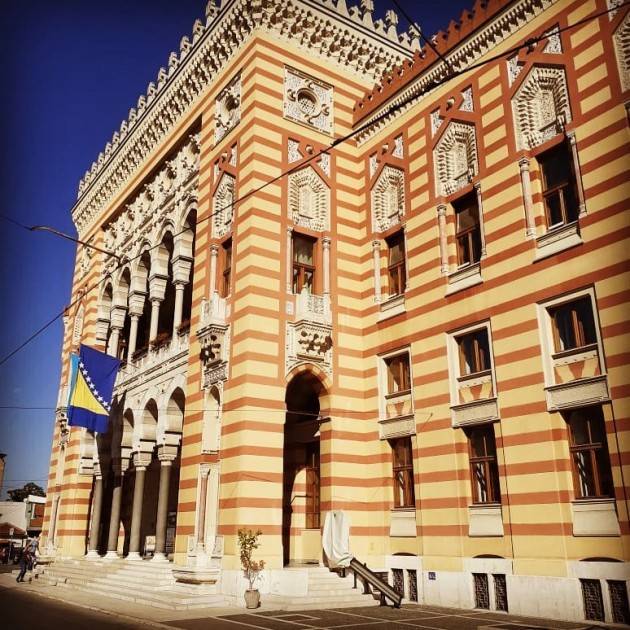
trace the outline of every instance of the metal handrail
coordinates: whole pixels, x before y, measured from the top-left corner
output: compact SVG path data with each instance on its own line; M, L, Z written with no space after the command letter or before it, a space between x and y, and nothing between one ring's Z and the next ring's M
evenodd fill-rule
M379 592L380 606L386 605L385 599L386 597L391 600L395 608L400 608L402 599L402 595L389 584L368 568L366 564L359 561L354 557L350 562L349 568L353 571L354 575L355 588L358 575L363 581L364 585L364 594L370 594L369 585Z

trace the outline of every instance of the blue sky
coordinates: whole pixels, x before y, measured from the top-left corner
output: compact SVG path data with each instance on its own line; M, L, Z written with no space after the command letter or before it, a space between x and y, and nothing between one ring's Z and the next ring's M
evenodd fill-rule
M111 0L89 4L82 0L4 0L2 4L3 21L0 31L0 51L5 62L5 87L1 104L0 129L4 143L0 183L2 191L0 213L30 225L45 224L75 235L70 215L79 180L161 67L166 66L170 50L178 50L181 37L190 34L194 19L204 14L205 0ZM0 368L0 451L8 454L3 494L31 480L45 486L59 379L62 327L61 318ZM0 220L0 360L62 310L69 300L75 245L46 233L31 233ZM473 4L461 1L425 2L402 0L402 7L429 35L442 28ZM377 0L375 17L383 17L385 9L394 7L389 0ZM18 407L39 407L43 409L22 409Z

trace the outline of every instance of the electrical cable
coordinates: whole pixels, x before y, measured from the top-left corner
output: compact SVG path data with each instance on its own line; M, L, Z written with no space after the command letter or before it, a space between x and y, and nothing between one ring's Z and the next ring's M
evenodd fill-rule
M429 92L452 79L501 59L515 54L523 48L530 48L539 42L547 39L548 35L544 34L538 37L530 37L520 44L482 61L459 70L455 70L446 77L429 82L419 93L413 93L399 103L395 103L372 119L367 121L347 134L332 141L329 146L303 159L290 168L213 212L197 222L195 227L208 220L218 213L232 207L280 180L290 174L295 172L319 157L378 123ZM131 262L141 257L147 252L160 247L163 243L159 243L151 247L145 249L137 255L131 258L120 259L118 266L97 282L79 293L78 297L69 304L60 312L0 360L0 367L48 328L68 310L74 306L90 292L111 278L112 274ZM565 27L559 28L553 32L560 33L574 29L611 12L619 11L630 4L630 0L619 5L597 13ZM187 228L173 235L174 238L192 229L191 228ZM24 226L15 220L2 216L16 225Z

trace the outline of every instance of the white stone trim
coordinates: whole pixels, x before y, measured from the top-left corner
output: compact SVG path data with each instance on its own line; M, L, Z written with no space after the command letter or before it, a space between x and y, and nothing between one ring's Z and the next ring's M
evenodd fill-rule
M284 87L283 108L284 116L290 120L307 125L321 132L328 134L332 134L334 117L333 112L333 86L317 79L295 69L285 66L284 71Z
M298 171L291 173L288 178L288 205L289 219L296 225L306 227L312 230L321 232L330 230L330 189L317 172L310 165Z
M241 78L239 74L220 92L215 101L215 144L219 142L240 122L241 116Z
M620 529L616 509L616 503L614 498L606 499L586 499L576 500L571 503L573 527L573 536L620 536Z
M403 170L386 164L382 170L372 188L371 195L372 221L372 228L373 232L381 233L400 223L405 214L405 175Z
M494 505L478 504L480 505L470 505L468 508L469 528L468 537L500 537L504 535L502 512L502 507L500 504Z
M619 25L614 34L613 39L622 91L626 91L630 89L630 13L627 13L623 20Z
M473 177L479 172L475 128L473 124L456 121L451 121L443 133L433 152L433 156L435 168L436 190L436 196L448 196L459 190L471 182Z

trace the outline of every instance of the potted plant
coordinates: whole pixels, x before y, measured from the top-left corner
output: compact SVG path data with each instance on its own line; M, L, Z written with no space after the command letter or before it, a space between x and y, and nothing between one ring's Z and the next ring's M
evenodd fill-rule
M252 560L253 551L259 547L258 537L263 533L258 529L255 533L250 529L238 529L238 542L240 550L240 558L244 576L249 581L249 589L246 590L244 595L247 609L254 609L258 607L260 603L260 594L258 590L253 587L258 578L260 573L264 568L265 564L264 560L256 561Z

